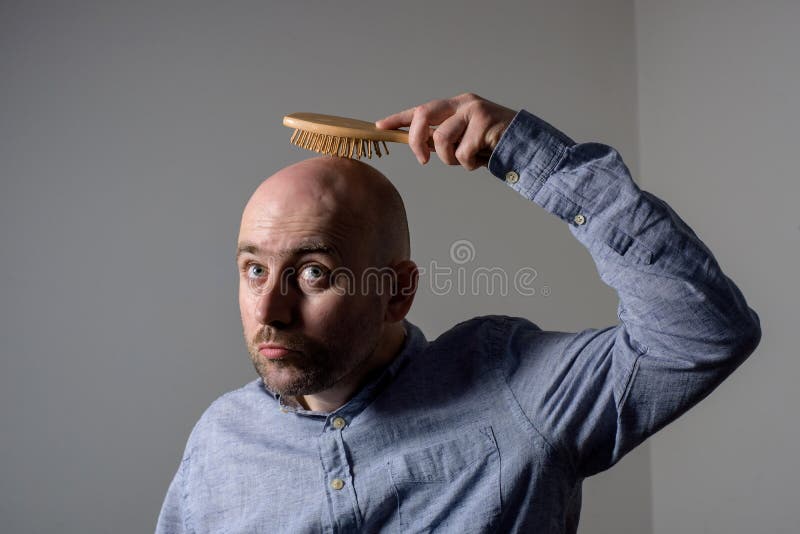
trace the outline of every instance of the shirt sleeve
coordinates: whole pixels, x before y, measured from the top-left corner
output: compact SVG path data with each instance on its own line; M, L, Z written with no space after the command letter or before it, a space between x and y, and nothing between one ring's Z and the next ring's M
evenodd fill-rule
M160 512L155 530L156 534L175 534L188 532L186 525L185 494L185 474L187 467L188 459L184 459L181 464L169 487Z
M624 454L705 397L755 349L761 335L758 317L748 306L738 287L722 272L711 252L665 202L638 188L618 153L613 148L597 143L577 143L547 123L523 110L513 119L491 156L489 170L520 194L567 222L573 235L589 250L602 280L618 293L618 326L572 334L544 332L525 320L504 319L505 378L527 418L581 477L593 474L614 465Z

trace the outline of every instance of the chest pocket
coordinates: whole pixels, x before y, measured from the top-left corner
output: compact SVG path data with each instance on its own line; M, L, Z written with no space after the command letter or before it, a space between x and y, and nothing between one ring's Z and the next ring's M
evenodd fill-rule
M388 466L397 499L400 522L404 534L420 532L491 532L499 517L501 509L500 486L500 457L494 436L490 427L475 429L465 429L459 438L421 449L414 450L389 460Z

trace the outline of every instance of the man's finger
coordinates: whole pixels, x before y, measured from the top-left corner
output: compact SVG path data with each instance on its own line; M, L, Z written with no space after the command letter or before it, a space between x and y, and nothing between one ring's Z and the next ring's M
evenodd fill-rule
M410 126L413 121L414 117L422 111L427 117L429 124L436 125L443 120L450 116L455 110L456 106L451 99L437 99L418 106L413 107L391 115L379 120L375 122L376 127L383 129L395 129Z
M428 161L430 154L429 140L431 136L431 126L435 126L441 124L456 112L456 105L451 99L441 99L428 102L415 108L413 118L409 130L409 143L422 164Z
M409 126L413 117L414 111L417 108L409 108L409 109L396 113L375 122L376 128L387 129L395 129Z
M428 142L431 135L430 126L426 115L415 112L414 116L409 128L409 146L414 153L418 160L423 165L428 162L430 155L430 149Z
M433 137L436 153L443 162L448 165L458 165L459 163L455 155L456 148L467 126L467 122L462 114L457 113L441 123L441 125L433 132Z
M478 151L485 147L485 142L484 135L491 122L486 116L474 116L468 121L467 126L455 154L456 160L466 169L471 171L479 167L481 162L478 161Z

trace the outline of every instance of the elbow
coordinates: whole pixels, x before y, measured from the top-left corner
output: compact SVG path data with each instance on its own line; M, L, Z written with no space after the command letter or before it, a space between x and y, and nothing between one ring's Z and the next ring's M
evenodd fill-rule
M719 374L724 377L737 368L753 353L760 342L762 334L758 315L749 309L747 314L742 315L735 321L731 321L724 325L719 325L711 335L700 341L701 345L697 347L693 364L708 371ZM704 356L697 357L698 353Z
M748 314L742 321L738 323L734 331L732 331L730 337L731 341L728 348L729 359L734 366L738 366L754 352L760 342L762 334L759 317L753 310L748 310Z
M762 333L759 317L754 311L750 310L751 322L751 328L749 333L743 346L746 352L745 357L749 356L757 347L761 341Z

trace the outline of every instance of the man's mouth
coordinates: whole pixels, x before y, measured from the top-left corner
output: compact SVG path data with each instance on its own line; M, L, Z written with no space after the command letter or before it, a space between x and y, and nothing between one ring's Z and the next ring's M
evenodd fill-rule
M281 345L275 344L263 344L258 346L258 353L268 359L272 360L281 359L293 351L288 348Z

